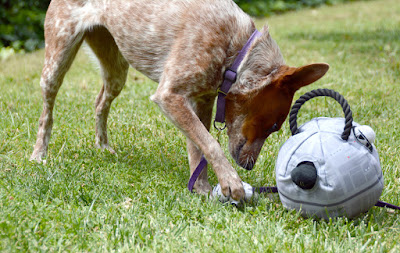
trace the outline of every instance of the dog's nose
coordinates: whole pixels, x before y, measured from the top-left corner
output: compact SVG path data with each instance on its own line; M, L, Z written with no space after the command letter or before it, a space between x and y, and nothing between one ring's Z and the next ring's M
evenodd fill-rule
M306 161L299 164L296 168L292 170L291 175L292 181L301 188L306 190L311 189L313 188L316 182L317 178L317 171L313 163L311 162Z
M248 163L244 168L247 170L252 170L254 166L254 163Z

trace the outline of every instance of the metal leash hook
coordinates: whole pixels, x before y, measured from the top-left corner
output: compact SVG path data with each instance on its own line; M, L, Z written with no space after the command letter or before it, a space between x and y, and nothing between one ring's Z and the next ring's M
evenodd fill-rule
M223 127L219 127L218 128L217 123L215 119L213 123L215 129L219 131L219 132L223 131L226 127L226 123L224 122L220 124L223 124Z

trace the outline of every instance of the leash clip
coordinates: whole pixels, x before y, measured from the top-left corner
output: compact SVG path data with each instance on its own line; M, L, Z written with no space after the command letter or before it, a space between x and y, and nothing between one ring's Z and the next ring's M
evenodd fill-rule
M224 122L220 123L224 125L222 127L218 127L217 125L217 121L215 119L213 124L215 129L219 131L223 131L226 127L226 123Z

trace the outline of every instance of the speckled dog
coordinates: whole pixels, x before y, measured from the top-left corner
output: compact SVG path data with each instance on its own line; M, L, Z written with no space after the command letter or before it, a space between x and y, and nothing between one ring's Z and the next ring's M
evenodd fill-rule
M233 62L238 53L255 30L254 22L231 0L52 0L47 13L45 23L45 61L40 83L43 95L43 111L40 118L37 139L31 159L41 162L46 155L53 122L52 113L56 96L65 75L83 41L86 41L100 62L103 86L95 102L96 116L96 146L114 153L108 142L106 125L111 103L119 94L125 83L129 65L160 84L151 98L165 114L187 137L187 145L191 174L194 171L203 153L213 168L221 186L223 194L237 200L243 199L244 194L241 179L226 158L219 144L209 133L213 105L225 71ZM239 165L248 169L253 167L263 144L269 133L268 129L275 125L279 129L287 116L294 94L296 90L317 80L328 70L328 64L313 64L297 68L286 66L278 46L270 36L268 28L264 27L261 31L262 35L253 41L238 70L236 80L226 98L226 121L230 153ZM211 190L207 177L207 173L204 169L194 187L198 193L205 194Z

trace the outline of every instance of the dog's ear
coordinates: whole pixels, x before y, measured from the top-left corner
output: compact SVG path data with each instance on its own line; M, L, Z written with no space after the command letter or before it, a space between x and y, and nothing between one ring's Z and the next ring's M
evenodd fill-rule
M329 70L329 65L325 63L316 63L314 64L306 65L287 72L282 78L280 84L290 88L294 92L299 89L316 81L326 74L325 73Z

